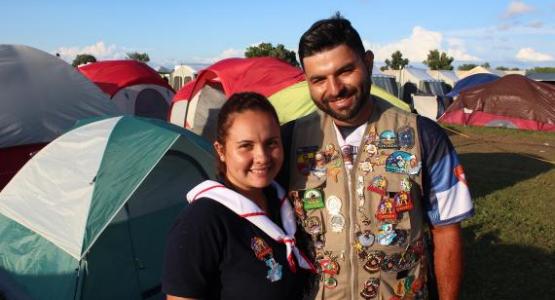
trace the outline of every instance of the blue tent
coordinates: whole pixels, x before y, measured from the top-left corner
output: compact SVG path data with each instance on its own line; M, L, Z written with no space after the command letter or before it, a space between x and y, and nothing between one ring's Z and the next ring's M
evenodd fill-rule
M471 75L460 80L456 83L454 87L446 96L453 98L459 95L461 91L468 89L472 87L493 81L500 78L499 76L493 74L485 73L481 73L477 74Z

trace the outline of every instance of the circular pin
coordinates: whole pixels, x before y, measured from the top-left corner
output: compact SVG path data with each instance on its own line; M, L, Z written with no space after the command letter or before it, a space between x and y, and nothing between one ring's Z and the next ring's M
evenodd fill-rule
M326 201L326 208L331 215L339 214L341 210L342 205L342 201L336 196L332 195L328 197Z
M337 287L338 283L336 279L333 277L329 277L325 279L324 280L324 287L329 289L333 289Z
M378 251L373 251L375 252L371 252L368 256L368 259L363 267L364 269L370 273L374 273L379 271L380 269L380 265L385 256L384 252Z
M378 293L379 281L379 279L375 278L371 278L366 281L362 290L359 294L365 299L371 299L376 297Z
M330 221L331 231L336 233L340 232L344 229L346 222L345 217L341 214L335 214L331 216Z
M377 154L378 152L378 148L373 144L366 144L364 148L365 152L366 152L371 156L373 156Z
M373 171L373 167L371 163L369 161L365 161L361 163L360 164L360 170L366 173L371 172Z
M365 231L363 232L359 232L357 238L361 245L365 247L369 247L373 245L375 238L375 236L369 231Z
M322 232L321 227L321 223L319 218L315 216L310 216L312 217L307 218L305 222L306 225L305 225L307 232L313 235L316 235L321 233Z
M327 274L334 275L338 274L339 272L340 267L338 263L334 260L329 259L325 259L320 262L320 263L322 267L322 272Z

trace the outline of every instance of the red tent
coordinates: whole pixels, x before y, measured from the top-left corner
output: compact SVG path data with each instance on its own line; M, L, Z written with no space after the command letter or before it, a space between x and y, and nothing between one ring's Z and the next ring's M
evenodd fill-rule
M153 69L144 63L133 60L115 60L111 61L105 61L87 64L78 68L80 72L93 82L105 92L124 113L166 120L171 102L174 95L174 91L168 83Z
M448 124L514 128L543 131L555 131L555 86L531 80L521 75L507 75L495 81L463 91L440 119L439 122Z
M304 80L304 76L302 70L294 67L278 59L271 57L257 57L255 58L231 58L222 60L201 71L196 79L191 82L178 91L174 98L174 102L185 99L189 99L208 83L220 83L226 98L234 93L244 91L251 91L260 93L268 97L274 93L286 87Z

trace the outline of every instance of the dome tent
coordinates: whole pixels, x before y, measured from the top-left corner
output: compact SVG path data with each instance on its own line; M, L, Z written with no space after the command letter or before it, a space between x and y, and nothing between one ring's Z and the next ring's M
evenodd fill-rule
M114 116L120 114L118 109L100 89L88 80L71 66L59 58L37 49L21 45L5 45L0 45L0 190L34 153L48 143L75 125L78 120L99 116Z
M123 113L143 117L147 117L166 120L167 118L171 101L175 93L169 84L153 69L144 63L133 60L112 60L87 64L79 67L79 71L102 89L107 94Z
M456 100L439 120L442 123L460 125L467 125L497 127L504 127L543 131L555 131L555 87L548 84L533 81L521 75L508 75L494 81L462 91Z
M173 100L170 118L171 123L187 128L211 140L214 135L214 126L218 111L228 97L237 92L248 91L257 92L267 97L275 108L281 124L300 118L315 111L316 107L310 97L307 83L301 70L273 57L242 58L225 59L201 71L198 77L179 90ZM377 86L372 86L371 93L407 111L409 106Z
M162 297L160 293L160 280L166 234L178 213L186 204L184 197L186 191L202 181L211 177L213 157L208 142L181 128L157 120L128 117L116 117L99 120L82 125L57 138L33 157L10 182L0 194L0 272L17 284L7 286L0 279L0 290L7 294L16 289L35 299L158 299Z

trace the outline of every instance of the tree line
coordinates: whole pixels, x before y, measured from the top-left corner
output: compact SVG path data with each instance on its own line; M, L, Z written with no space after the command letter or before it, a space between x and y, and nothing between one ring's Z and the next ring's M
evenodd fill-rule
M72 63L73 68L74 67L78 67L79 65L96 62L97 61L96 57L90 54L77 54ZM130 52L125 55L127 55L127 59L140 61L145 63L150 61L149 55L146 53L134 52Z
M246 58L268 56L277 58L288 63L293 66L299 67L296 54L294 51L288 49L282 44L273 45L272 43L266 43L264 42L257 45L248 47L244 54ZM429 51L426 59L422 63L432 70L454 70L453 64L454 58L450 56L445 52L441 52L437 49ZM397 50L391 54L391 59L385 59L385 66L381 67L382 71L387 69L392 70L399 70L405 68L409 63L409 58L403 58L401 51ZM88 54L80 54L75 57L72 64L74 67L91 62L96 62L96 58L92 55ZM133 52L127 53L127 58L143 62L149 62L150 60L148 53ZM458 66L456 70L470 70L478 66L481 66L488 69L492 66L487 62L480 64L465 63ZM537 67L527 70L527 73L555 73L555 68L551 67ZM520 68L511 68L503 66L498 66L494 69L502 71L516 71Z

